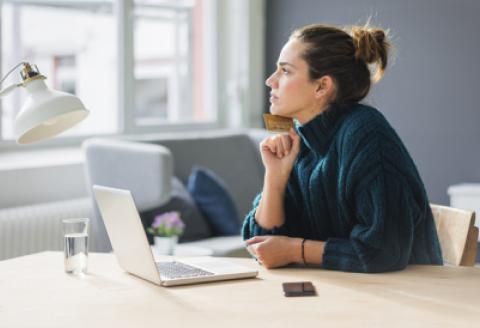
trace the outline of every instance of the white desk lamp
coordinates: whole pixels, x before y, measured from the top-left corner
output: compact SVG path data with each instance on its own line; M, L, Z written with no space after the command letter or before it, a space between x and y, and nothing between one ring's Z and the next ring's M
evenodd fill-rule
M14 133L15 139L18 144L27 144L41 141L57 135L72 127L84 119L89 113L79 98L67 93L54 90L48 88L44 81L46 77L40 74L37 67L26 62L22 62L17 65L5 75L0 84L18 67L23 66L20 73L23 81L22 83L12 85L0 91L0 98L5 96L18 87L25 87L29 95L25 103L21 109L15 120L14 127Z

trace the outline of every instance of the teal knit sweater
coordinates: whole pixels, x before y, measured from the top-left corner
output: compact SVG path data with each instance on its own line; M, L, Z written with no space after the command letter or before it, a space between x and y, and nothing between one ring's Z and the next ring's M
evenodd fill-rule
M285 223L271 230L264 229L255 220L255 212L261 197L261 193L255 198L252 211L247 215L242 228L243 238L247 239L257 235L284 235L322 241L326 241L322 266L327 269L368 273L401 270L408 264L442 264L441 252L432 213L424 186L414 163L398 135L378 110L364 105L357 104L346 108L332 107L302 126L295 126L301 138L301 148L288 182L284 203Z

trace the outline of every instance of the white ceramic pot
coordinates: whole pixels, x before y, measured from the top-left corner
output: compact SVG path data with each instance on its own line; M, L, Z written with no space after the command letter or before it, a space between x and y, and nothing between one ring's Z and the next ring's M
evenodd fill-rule
M178 236L162 237L158 236L154 236L154 242L156 253L159 255L173 255L173 252L175 247L178 242Z

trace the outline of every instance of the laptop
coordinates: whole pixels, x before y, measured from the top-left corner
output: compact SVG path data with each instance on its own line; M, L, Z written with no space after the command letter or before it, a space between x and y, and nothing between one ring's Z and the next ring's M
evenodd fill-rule
M116 257L120 267L129 273L158 285L171 286L225 280L257 277L258 271L251 268L217 258L205 256L184 258L176 258L171 261L156 262L150 246L131 192L127 190L95 185L93 189L95 197Z

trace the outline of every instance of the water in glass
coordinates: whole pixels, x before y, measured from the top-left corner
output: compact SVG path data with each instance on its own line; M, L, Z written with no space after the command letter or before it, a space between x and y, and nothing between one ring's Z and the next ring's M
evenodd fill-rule
M73 233L69 234L65 234L64 238L65 256L65 271L68 273L72 273L76 274L81 273L86 273L87 269L88 247L88 235L85 233Z
M86 218L81 218L77 219L71 219L63 220L64 238L64 260L65 270L67 273L78 274L82 274L87 273L88 247L88 226L89 220Z

